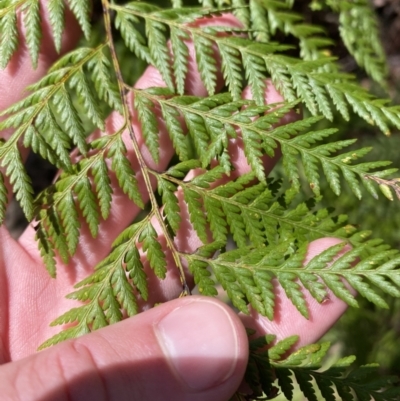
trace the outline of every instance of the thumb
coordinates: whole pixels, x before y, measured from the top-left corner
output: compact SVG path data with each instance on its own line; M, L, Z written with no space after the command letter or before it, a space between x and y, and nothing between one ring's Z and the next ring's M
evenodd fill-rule
M238 317L224 304L215 299L193 296L169 302L131 318L71 341L67 341L37 354L0 366L0 385L4 400L48 401L53 400L85 401L104 400L112 401L159 400L199 400L227 401L240 385L246 368L248 353L248 343L245 330Z

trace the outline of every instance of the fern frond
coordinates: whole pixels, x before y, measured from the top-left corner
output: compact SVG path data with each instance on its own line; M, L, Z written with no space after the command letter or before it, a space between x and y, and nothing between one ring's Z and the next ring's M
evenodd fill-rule
M150 222L151 214L142 221L134 224L125 229L114 242L112 250L108 257L97 265L93 274L75 285L76 291L67 296L71 299L75 299L85 302L82 306L71 310L53 321L51 325L59 325L69 323L75 323L74 329L65 334L59 333L41 345L42 349L65 339L80 335L82 330L91 331L116 322L122 319L121 309L131 316L138 312L138 299L148 300L148 286L146 278L150 272L145 272L138 249L139 243L143 243L143 250L146 254L155 275L161 278L165 278L165 256L158 241L156 232Z
M336 129L328 129L317 131L309 131L310 127L322 118L314 117L277 127L273 127L295 104L272 105L266 106L256 106L250 101L245 100L233 102L229 94L220 94L205 99L186 96L166 97L147 92L147 96L153 101L147 103L149 117L154 103L159 103L166 119L174 119L175 124L166 124L172 139L176 138L175 127L179 125L178 117L183 114L189 135L193 138L193 142L204 168L214 159L220 160L228 144L228 139L236 136L236 131L240 131L244 146L244 151L248 162L259 181L266 181L262 158L265 153L273 157L279 144L283 158L283 162L288 178L292 183L294 189L300 189L300 178L298 168L299 156L302 161L306 178L313 192L318 196L320 192L320 178L320 165L335 195L340 195L341 187L339 176L339 171L359 199L362 195L359 179L374 197L378 196L376 191L366 179L366 174L393 174L397 169L380 169L388 166L390 162L376 162L352 164L369 152L368 147L347 153L338 153L343 149L353 144L354 140L346 140L319 145L318 143L335 133ZM154 122L146 125L152 129ZM170 112L171 108L176 110L174 115ZM143 91L135 91L142 96ZM246 110L240 110L246 105Z
M371 124L376 124L385 134L389 134L389 123L399 129L398 106L389 107L380 100L376 99L365 90L352 84L352 76L339 72L333 58L326 57L317 49L304 51L309 55L302 60L274 52L284 52L288 47L274 44L256 44L250 40L233 36L219 36L220 29L229 32L227 28L200 28L187 24L190 14L184 14L185 19L180 19L174 14L162 13L152 6L136 3L125 7L113 6L119 13L131 15L135 18L142 18L151 26L156 23L157 31L147 32L153 39L148 38L147 44L151 53L164 60L152 60L163 74L164 79L170 88L174 88L173 80L171 76L170 65L166 63L166 29L178 29L194 41L196 58L200 65L200 73L204 84L210 95L214 93L215 83L215 58L209 54L204 53L202 43L207 44L207 49L211 49L211 44L216 44L222 55L222 68L225 78L234 98L238 98L239 85L238 80L238 73L242 68L251 87L254 100L259 104L264 104L264 81L268 74L278 89L288 102L300 99L314 116L322 112L327 119L333 119L332 107L328 99L332 100L334 106L348 120L348 105L357 114ZM298 18L295 14L272 13L274 1L267 0L265 6L278 20L271 24L271 29L282 29L298 35L303 41L303 48L307 48L306 41L309 38L313 39L315 34L323 31L303 24L295 25ZM171 44L172 53L182 54L185 43L174 40ZM179 82L183 80L183 71L179 71ZM284 3L278 1L279 7L288 8ZM289 21L282 25L279 18ZM192 18L198 17L198 13L194 12Z

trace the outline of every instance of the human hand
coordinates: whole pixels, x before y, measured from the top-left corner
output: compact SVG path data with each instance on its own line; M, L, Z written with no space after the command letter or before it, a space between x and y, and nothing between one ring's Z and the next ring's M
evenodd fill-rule
M179 295L181 288L179 277L171 262L167 277L164 281L153 280L149 285L151 293L149 303L162 302L166 303L122 322L74 340L65 342L39 353L35 353L37 346L53 334L55 329L48 327L48 322L71 307L71 301L65 300L64 295L70 292L74 284L88 275L91 270L107 253L116 235L139 212L115 185L111 217L100 225L100 236L95 240L83 229L79 250L68 267L58 262L58 276L56 280L50 278L44 268L34 238L34 230L30 226L16 243L4 228L0 229L1 258L0 263L0 333L1 343L0 362L4 364L0 369L2 400L100 400L227 400L240 385L246 365L248 342L242 321L228 307L213 299L193 296L170 301ZM279 301L275 320L271 322L255 314L243 318L244 325L257 328L259 333L274 333L280 338L293 334L301 335L298 346L317 340L345 309L344 303L333 297L322 305L307 297L311 318L307 320L300 316L281 289L276 287ZM1 88L9 88L0 96L0 109L5 108L23 96L22 88L38 79L56 57L52 47L47 24L41 59L37 70L31 71L27 49L21 49L7 69L0 74ZM199 246L199 240L186 220L185 236L177 234L176 244L181 251L192 252ZM231 141L230 148L236 176L249 170L238 140ZM206 94L192 57L186 91L200 96ZM150 66L136 86L140 88L164 85L159 73ZM174 152L165 132L160 132L161 150L159 168L165 167ZM316 241L310 245L307 259L340 241L329 238ZM75 21L69 18L69 28L64 39L64 50L72 48L77 38ZM266 93L266 99L270 104L282 99L270 83ZM232 17L226 16L213 19L214 24L238 24ZM107 126L110 131L119 124L121 117L115 113L108 120ZM272 168L274 161L265 160L266 172ZM145 147L139 135L138 140L145 153ZM139 125L135 122L135 132L140 132ZM147 163L152 164L150 157L145 155ZM131 153L132 166L136 163ZM286 121L295 116L287 116Z

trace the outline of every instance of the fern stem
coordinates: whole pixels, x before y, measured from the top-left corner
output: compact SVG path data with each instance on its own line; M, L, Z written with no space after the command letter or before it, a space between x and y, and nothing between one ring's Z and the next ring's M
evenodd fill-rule
M165 225L156 199L154 195L149 173L149 169L141 153L131 121L131 116L126 97L129 92L126 89L114 44L111 23L110 10L115 7L106 0L102 0L106 33L111 54L112 61L118 84L121 99L123 107L123 115L132 143L133 148L139 164L152 207L152 209L159 223L166 240L168 246L171 250L175 263L179 271L183 289L182 293L185 294L190 293L188 285L186 281L184 270L178 252L172 239L171 238Z
M26 0L19 0L19 1L10 5L6 7L1 10L0 11L0 18L4 17L8 12L15 10L22 5L28 1Z

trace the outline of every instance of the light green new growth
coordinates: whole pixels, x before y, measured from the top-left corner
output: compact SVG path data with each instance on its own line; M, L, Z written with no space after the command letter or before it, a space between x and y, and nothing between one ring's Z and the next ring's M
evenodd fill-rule
M169 8L161 8L149 2L135 1L125 4L103 0L104 34L95 46L80 47L60 58L42 79L29 87L27 97L1 113L0 130L12 129L12 136L0 145L0 219L4 220L7 198L5 179L9 180L27 218L34 222L39 249L49 273L55 278L57 256L67 265L78 249L81 226L86 224L95 239L101 222L110 217L113 195L110 173L133 204L144 210L140 220L132 221L115 240L109 255L94 268L93 274L77 284L69 297L82 303L54 320L51 325L73 324L42 344L41 348L87 333L140 312L140 302L149 299L148 276L166 277L168 256L174 260L182 281L182 296L189 292L183 267L187 265L201 294L215 296L220 283L236 308L249 314L249 306L270 319L275 319L275 281L280 284L298 311L308 319L306 292L322 304L332 294L356 308L359 304L347 284L378 307L388 308L383 294L400 297L400 253L347 222L347 218L320 206L321 182L327 181L334 194L340 196L344 182L360 200L366 190L377 200L379 191L392 200L394 192L400 198L399 184L388 161L362 161L372 148L354 148L355 139L336 140L333 120L355 114L388 135L391 128L400 129L400 108L360 87L353 75L342 72L329 47L333 44L323 28L305 23L303 16L292 11L293 0L202 0L197 7L186 7L185 1L173 0ZM376 378L374 366L365 366L347 373L352 358L342 359L328 369L319 370L329 345L314 344L288 354L296 339L292 337L275 344L271 336L250 342L251 355L246 376L255 399L272 398L280 391L292 400L294 377L306 399L316 401L315 388L327 400L389 401L398 397L393 378ZM338 14L340 35L349 52L372 79L385 86L386 65L374 15L367 0L313 0L312 9L329 8ZM36 0L0 0L0 66L5 69L20 45L17 23L23 26L32 65L36 68L43 34L40 27L43 3ZM49 0L45 5L55 47L60 52L67 7L73 12L86 38L90 38L92 5L89 0ZM167 87L142 90L129 86L122 76L115 43L124 44L134 58L155 66L161 73ZM17 146L21 143L63 171L55 183L34 199L33 190ZM159 124L165 125L176 155L166 170L156 170L145 164L131 122L133 118L140 127L144 142L154 162L160 162ZM203 244L192 254L181 252L173 241L182 224L181 207L186 202L190 222ZM207 97L188 96L185 91L191 42ZM244 154L251 171L227 182L234 169L228 146L234 140L242 141ZM342 240L303 266L307 246L312 240L329 236ZM122 115L122 125L106 135L90 139L88 126L106 132L106 117L110 109ZM284 181L269 178L262 159L282 155ZM233 13L242 24L234 27L201 24L222 13ZM277 104L265 104L265 92L273 84L286 100ZM277 126L288 113L306 117L285 125ZM295 196L307 186L315 199L300 201ZM127 159L126 132L130 135L134 158ZM253 100L242 99L242 92L248 84ZM199 173L189 181L184 176L195 168ZM133 96L134 117L130 111L127 95ZM289 37L291 44L276 42L278 38ZM78 157L71 161L70 150L76 149ZM157 183L158 196L153 193L151 182ZM233 399L250 400L238 392ZM233 241L235 249L227 251L227 245ZM138 161L135 172L130 160ZM139 190L139 173L144 185Z

